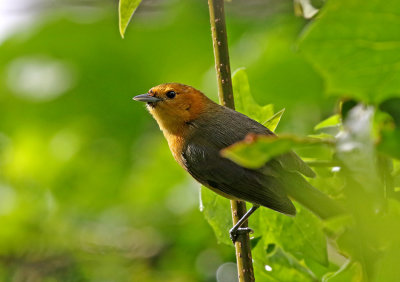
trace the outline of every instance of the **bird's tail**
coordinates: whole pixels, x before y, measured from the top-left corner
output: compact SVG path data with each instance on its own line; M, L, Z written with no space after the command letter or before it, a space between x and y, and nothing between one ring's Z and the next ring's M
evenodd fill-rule
M345 210L337 202L315 188L309 183L299 174L295 172L291 172L285 171L283 177L284 185L286 192L291 198L307 208L320 217L320 218L325 219L339 215L345 213Z

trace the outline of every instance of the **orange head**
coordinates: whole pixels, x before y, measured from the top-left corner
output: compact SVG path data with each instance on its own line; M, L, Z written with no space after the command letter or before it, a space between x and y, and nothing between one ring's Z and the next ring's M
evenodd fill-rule
M178 133L184 129L190 121L194 120L205 111L208 104L213 102L201 92L190 86L177 83L165 83L151 88L148 93L136 96L132 99L139 101L146 102L148 110L156 120L162 130L172 134Z

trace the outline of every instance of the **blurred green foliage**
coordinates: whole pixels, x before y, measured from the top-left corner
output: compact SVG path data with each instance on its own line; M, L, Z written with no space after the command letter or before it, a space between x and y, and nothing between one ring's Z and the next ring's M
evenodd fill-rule
M229 201L202 188L203 214L199 208L199 187L173 160L162 134L141 104L130 102L132 96L145 92L154 85L176 81L199 88L212 98L216 99L216 88L207 4L201 1L142 1L122 40L118 32L117 5L101 1L26 1L26 6L5 11L11 15L33 12L31 22L0 44L0 220L0 281L206 281L230 281L234 256L227 231L231 224ZM323 222L301 206L295 219L261 208L249 221L254 230L253 249L256 278L260 281L358 281L362 279L374 281L396 281L400 275L397 265L400 242L398 238L400 210L399 201L400 180L398 107L393 107L398 101L395 13L400 7L395 1L365 3L359 0L328 2L317 19L307 26L308 21L294 16L291 2L275 1L258 2L234 1L226 4L228 30L232 68L246 67L249 78L242 76L236 87L237 108L262 121L268 120L274 109L286 109L277 129L281 132L327 138L336 145L328 148L302 148L297 151L316 166L317 177L312 184L337 199L350 210L351 216ZM326 96L325 92L356 99L343 102L340 112L336 97ZM340 117L321 124L313 131L314 126L334 113ZM379 102L394 97L380 104L353 107L360 102ZM345 44L339 44L345 34Z
M297 206L299 211L294 219L263 208L249 219L249 225L254 228L254 240L257 244L253 247L256 278L272 281L398 281L400 273L395 266L400 257L397 251L400 241L397 235L400 229L399 212L400 204L397 177L399 173L398 149L400 144L398 119L400 107L396 107L400 90L394 78L396 69L396 56L391 56L397 47L397 35L394 29L385 31L384 41L381 33L369 30L370 22L381 24L386 21L398 20L392 14L393 3L388 2L384 4L372 1L366 6L356 1L329 1L315 21L303 33L301 40L301 52L315 64L327 82L327 92L343 97L351 97L358 100L345 100L339 103L338 112L317 124L312 139L293 136L283 136L279 138L251 136L223 150L222 154L241 165L250 168L261 167L267 160L295 148L317 171L318 179L308 179L314 185L329 194L346 208L347 214L338 218L322 221L301 206ZM249 95L248 79L234 75L235 95ZM260 121L263 108L259 107L258 113L253 112L257 105L240 107L242 112ZM222 207L214 204L218 201L208 197L209 204L203 204L217 215ZM217 217L207 218L215 231L225 227ZM322 144L329 144L329 148L318 148ZM376 104L389 97L382 105ZM385 16L385 21L379 22L381 16ZM255 103L248 97L246 103ZM353 28L348 27L349 23L355 24ZM269 118L270 113L263 118Z
M131 36L122 41L119 34L116 6L94 2L87 10L64 1L65 6L55 6L49 10L44 9L32 26L6 40L0 47L0 218L3 227L0 231L0 281L39 281L53 279L60 281L166 281L215 280L215 270L225 262L235 261L230 248L218 246L210 229L199 210L198 187L175 162L161 133L142 105L132 102L131 98L162 82L178 80L201 88L202 80L201 73L206 73L213 65L212 49L209 43L209 28L207 6L196 3L170 3L139 13L130 30ZM54 81L68 84L61 93L50 83ZM28 85L28 89L22 89L17 85ZM202 11L191 15L187 11Z
M324 77L326 82L326 93L342 96L344 92L349 97L353 97L364 102L381 102L388 98L399 95L400 83L398 62L400 54L398 51L400 36L395 28L390 28L400 24L400 20L397 15L399 8L397 0L389 0L384 3L378 0L363 1L357 0L339 0L337 1L328 1L313 25L303 33L300 48L303 53L312 61Z

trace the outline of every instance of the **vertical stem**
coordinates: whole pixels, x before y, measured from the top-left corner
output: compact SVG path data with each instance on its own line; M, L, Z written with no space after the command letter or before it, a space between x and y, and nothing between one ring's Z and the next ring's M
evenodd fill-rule
M230 67L228 46L226 28L225 21L224 6L224 2L221 0L208 0L209 9L210 15L210 21L212 33L213 47L215 60L215 64L217 75L218 91L220 104L221 104L234 110L234 102L232 86L231 79L231 74Z
M234 102L231 78L231 76L228 47L224 8L224 0L208 0L211 27L216 70L217 74L218 90L220 104L230 108L234 109ZM242 282L254 281L254 273L253 269L251 249L250 245L249 234L245 233L238 236L235 246L239 281ZM233 224L234 226L246 212L246 204L242 201L237 201L231 200L231 207ZM247 225L247 221L241 226L246 227Z

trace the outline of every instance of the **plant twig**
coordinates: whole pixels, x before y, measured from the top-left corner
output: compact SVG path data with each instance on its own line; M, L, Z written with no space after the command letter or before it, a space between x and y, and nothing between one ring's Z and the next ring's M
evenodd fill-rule
M222 105L234 109L234 102L231 78L227 37L225 21L224 6L224 0L208 0L214 53L217 76L219 100ZM254 273L253 269L251 249L250 244L249 233L239 235L235 243L236 255L239 281L242 282L254 281ZM231 207L233 223L235 225L246 212L246 207L245 202L239 201L231 200ZM247 221L241 226L246 227L247 225Z

